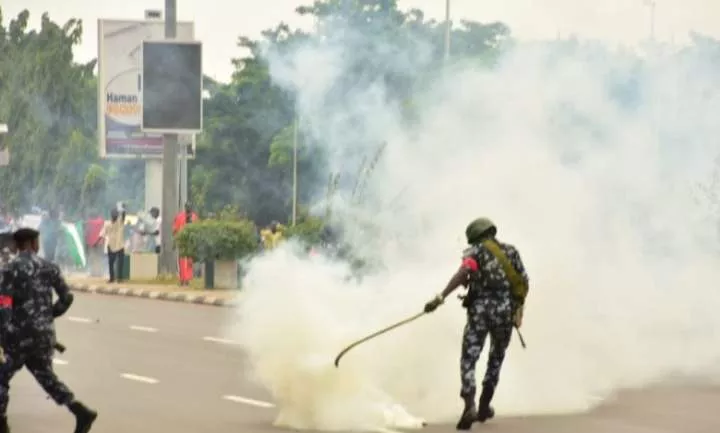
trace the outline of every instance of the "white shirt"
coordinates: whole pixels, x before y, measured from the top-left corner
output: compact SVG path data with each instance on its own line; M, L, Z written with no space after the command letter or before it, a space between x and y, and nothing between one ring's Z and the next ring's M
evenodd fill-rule
M101 234L105 238L106 248L113 252L117 252L125 247L124 230L124 223L119 219L114 222L106 221Z
M150 217L145 220L144 225L144 231L148 233L153 233L161 230L161 216L156 219ZM155 247L161 245L161 235L159 232L158 235L147 235L145 240L146 250L155 252Z

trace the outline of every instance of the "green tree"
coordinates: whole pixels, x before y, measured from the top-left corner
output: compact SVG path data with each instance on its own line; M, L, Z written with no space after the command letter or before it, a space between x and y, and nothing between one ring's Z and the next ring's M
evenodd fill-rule
M270 164L273 140L277 142L276 136L291 124L294 114L293 101L287 93L271 83L266 60L262 56L261 42L240 37L239 45L251 53L247 56L233 61L237 69L230 84L218 87L205 105L205 131L198 143L198 157L192 164L192 195L202 201L206 212L217 212L228 203L245 210L250 218L262 224L289 215L291 174L285 164ZM281 24L276 28L263 33L263 42L277 46L303 37L303 33L291 31L286 25Z
M424 80L441 70L444 24L426 20L420 10L401 12L395 0L321 1L297 9L298 14L312 17L317 24L315 32L309 34L294 30L282 23L264 32L260 41L240 37L239 46L250 54L234 61L236 71L230 84L215 87L205 106L205 132L199 141L197 160L192 163L192 195L207 211L216 212L226 204L231 203L248 210L249 216L261 225L273 220L285 220L291 215L292 183L292 165L295 112L295 95L279 87L269 78L268 55L283 56L305 43L330 43L342 46L349 54L343 78L327 98L325 108L329 116L334 112L352 112L346 101L349 92L363 91L375 83L381 83L389 90L388 103L403 106L410 114L413 94ZM327 174L324 156L317 145L303 132L303 119L298 119L298 152L299 200L307 204L312 198L325 194ZM460 57L490 58L509 34L507 27L497 23L487 25L464 21L452 37L458 41L453 53ZM380 140L376 137L365 137L374 142ZM349 115L347 122L358 120Z
M63 205L68 210L80 205L80 192L87 167L97 159L94 135L95 99L93 84L94 61L87 64L78 64L73 61L73 47L78 44L82 35L82 23L77 20L71 20L61 26L51 21L47 14L42 15L40 30L28 31L29 13L26 9L4 27L0 13L0 118L9 128L8 143L11 159L10 166L0 169L0 194L10 207L17 208L37 203L53 206Z

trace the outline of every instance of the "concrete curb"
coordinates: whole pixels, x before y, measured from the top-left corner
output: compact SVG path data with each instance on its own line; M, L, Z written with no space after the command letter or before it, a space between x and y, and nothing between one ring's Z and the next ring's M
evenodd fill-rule
M231 307L237 304L232 300L227 300L211 296L187 294L188 293L177 293L140 289L86 285L70 284L71 291L93 294L97 294L121 296L186 303L223 307Z

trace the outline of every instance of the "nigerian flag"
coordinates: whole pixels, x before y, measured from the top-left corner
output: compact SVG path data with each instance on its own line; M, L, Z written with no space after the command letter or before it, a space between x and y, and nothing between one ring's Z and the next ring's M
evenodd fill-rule
M63 232L63 239L69 259L71 259L76 266L81 267L85 267L87 263L84 244L83 224L80 222L76 224L62 222Z

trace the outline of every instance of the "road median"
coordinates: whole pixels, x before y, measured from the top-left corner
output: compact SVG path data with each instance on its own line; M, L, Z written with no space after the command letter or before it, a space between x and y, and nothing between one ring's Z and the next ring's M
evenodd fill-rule
M68 282L72 290L77 292L93 294L109 295L178 302L213 306L228 307L235 305L239 294L239 290L203 290L174 285L131 282L113 283L108 283L99 279L85 278L68 278Z

